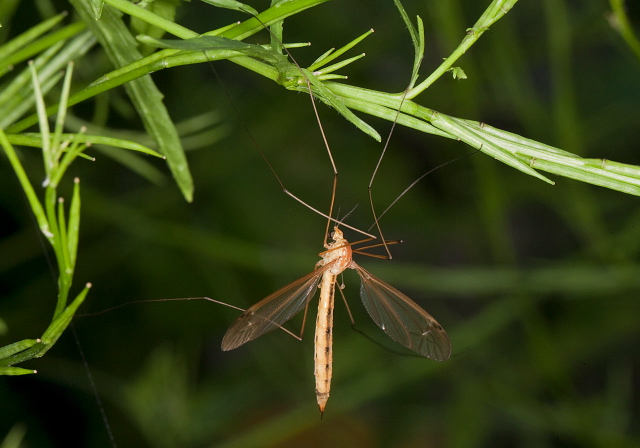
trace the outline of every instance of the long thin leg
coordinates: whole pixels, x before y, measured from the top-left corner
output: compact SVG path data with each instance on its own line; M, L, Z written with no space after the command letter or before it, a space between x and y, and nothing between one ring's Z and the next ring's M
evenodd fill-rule
M309 306L310 301L308 301L305 306L304 314L303 316L303 320L300 332L299 339L302 340L302 339L304 332L307 316L307 314Z
M323 242L325 248L328 243L327 239L332 221L345 227L358 232L375 239L375 236L343 223L333 218L333 212L337 188L338 170L318 112L310 81L302 68L281 41L269 28L265 26L271 35L273 39L277 41L279 45L287 54L299 70L305 81L312 106L332 168L333 172L333 182L329 213L325 215L298 198L287 190L271 165L268 161L264 153L260 150L261 155L269 166L284 192L302 204L328 219ZM254 15L259 22L261 20Z
M355 326L355 321L345 296L342 290L343 290L343 286L338 286L338 290L339 290L342 297L348 313L350 318L352 327Z
M191 297L187 298L179 298L157 299L139 300L127 302L101 311L91 313L79 314L76 317L91 317L96 316L128 306L141 303L160 302L178 301L199 300L205 300L244 312L246 310L236 306L220 301L207 297ZM302 334L299 336L295 334L281 325L276 325L281 329L298 340L302 340Z
M389 260L393 257L386 243L384 243L385 239L380 226L379 221L382 215L379 218L376 214L373 200L372 191L373 183L390 142L393 133L403 104L409 89L406 89L403 94L402 98L392 125L381 154L371 177L368 188L369 199L370 205L374 219L374 224L382 241L383 241L385 249Z

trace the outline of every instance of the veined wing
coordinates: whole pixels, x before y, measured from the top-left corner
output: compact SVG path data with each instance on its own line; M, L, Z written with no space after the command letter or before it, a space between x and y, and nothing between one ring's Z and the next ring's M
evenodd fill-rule
M360 293L363 303L369 314L379 327L390 337L401 344L425 357L440 361L446 361L451 355L451 343L443 327L430 315L405 295L393 287L373 275L358 265L354 263L355 267L361 279L361 286Z
M222 341L222 350L226 351L234 349L279 327L289 320L302 310L313 296L317 288L319 280L323 274L334 263L329 263L275 292L246 310L228 329Z

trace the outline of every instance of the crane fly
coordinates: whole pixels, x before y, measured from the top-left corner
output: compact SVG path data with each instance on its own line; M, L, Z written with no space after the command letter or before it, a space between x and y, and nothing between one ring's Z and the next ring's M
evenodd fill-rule
M356 249L351 246L376 239L373 235L350 226L332 217L333 208L336 195L338 171L318 113L310 80L283 43L258 17L254 15L288 55L303 77L307 87L311 103L333 172L333 185L329 213L326 215L296 196L287 189L255 139L251 138L257 150L266 163L284 192L303 205L328 219L325 234L324 251L319 254L320 258L312 272L273 293L249 308L231 325L223 337L222 349L227 352L280 327L304 309L306 322L306 310L317 289L321 289L316 321L314 362L317 401L322 417L329 397L333 359L333 313L337 276L347 269L355 269L361 280L360 295L364 306L375 323L392 339L423 356L439 361L446 361L451 355L451 343L443 327L429 314L404 294L373 275L357 264L352 258L353 253L375 256L362 250L383 245L388 255L378 257L390 259L391 255L380 229L379 219L388 209L378 217L373 207L372 186L400 112L400 106L390 132L369 184L369 198L376 226L383 243ZM370 238L354 243L349 243L337 225L339 224L363 234ZM332 221L336 223L329 243L326 238ZM402 103L409 89L402 95ZM412 185L399 196L405 194Z
M226 351L234 349L271 331L279 328L307 306L318 287L320 291L315 337L315 373L317 402L322 416L329 396L332 371L333 311L337 276L347 269L355 269L361 278L360 295L364 306L375 323L392 339L425 357L439 361L447 361L451 352L450 341L444 329L433 317L405 295L359 266L352 258L353 253L363 253L345 239L341 230L336 226L331 235L332 242L325 243L326 250L320 254L321 260L317 263L314 271L282 288L249 308L229 327L222 341L222 349Z

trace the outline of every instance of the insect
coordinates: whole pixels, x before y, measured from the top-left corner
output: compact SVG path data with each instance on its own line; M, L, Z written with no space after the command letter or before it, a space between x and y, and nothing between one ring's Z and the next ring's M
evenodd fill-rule
M446 361L451 355L451 343L443 327L430 315L400 291L376 277L357 264L352 258L353 253L389 259L391 255L385 242L378 222L381 215L377 217L373 208L372 185L395 125L395 120L390 133L369 185L369 197L376 226L383 242L357 249L352 246L376 239L373 235L356 229L333 218L332 214L336 193L338 171L319 117L309 79L279 38L270 32L302 74L306 83L310 99L333 171L333 188L328 216L322 213L294 195L286 188L262 150L256 147L274 175L283 191L297 201L328 219L325 234L324 251L318 255L322 258L316 264L314 271L273 293L249 308L229 327L222 340L222 349L227 352L280 327L304 309L303 329L308 305L319 287L320 292L315 335L315 363L316 397L322 418L330 393L333 359L333 314L337 276L347 269L355 269L361 280L360 296L364 305L374 322L390 337L399 343L425 357L440 361ZM325 239L332 221L370 237L370 238L350 244L336 224L333 230L330 243ZM387 256L368 254L363 250L384 245Z
M443 327L430 315L404 294L373 275L352 260L352 253L363 253L361 249L353 249L351 244L345 239L341 230L336 225L331 235L332 242L325 244L326 251L320 253L321 260L317 263L314 271L282 288L246 310L228 329L222 341L222 349L226 351L234 349L271 331L280 327L307 306L319 286L320 293L315 336L315 373L317 402L322 416L329 396L332 371L333 312L337 276L347 269L355 269L361 278L360 296L367 311L376 324L392 339L423 356L439 361L446 361L451 353L451 343Z

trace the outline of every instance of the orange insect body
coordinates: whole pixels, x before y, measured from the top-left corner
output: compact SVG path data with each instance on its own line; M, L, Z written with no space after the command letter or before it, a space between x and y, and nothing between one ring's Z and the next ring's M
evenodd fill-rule
M332 234L333 242L325 246L327 251L322 254L322 259L316 264L316 269L325 266L331 266L324 272L320 286L321 290L316 324L315 343L315 358L314 356L317 402L322 415L329 396L332 373L332 364L333 316L336 278L347 268L351 267L352 261L352 251L340 230L336 228Z
M316 325L315 344L315 369L317 402L322 415L329 397L332 369L333 315L336 277L347 268L356 269L362 281L360 293L362 301L370 316L387 335L401 344L425 357L440 361L448 359L451 352L451 344L445 331L437 321L405 295L368 272L352 260L352 249L340 230L336 227L331 235L334 242L325 245L326 251L320 254L321 258L313 272L282 288L246 310L228 329L222 341L222 350L231 350L270 331L278 328L307 306L319 285L321 291Z

